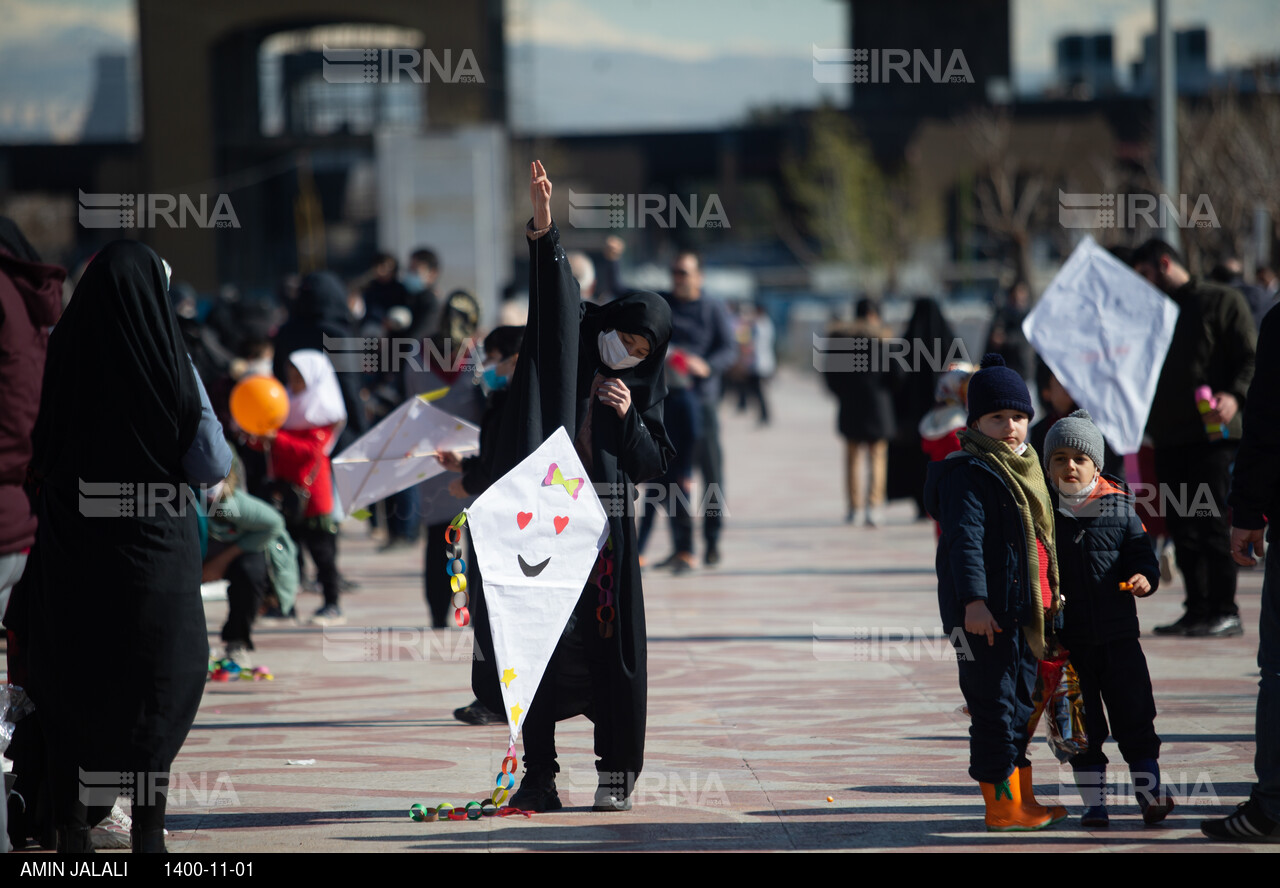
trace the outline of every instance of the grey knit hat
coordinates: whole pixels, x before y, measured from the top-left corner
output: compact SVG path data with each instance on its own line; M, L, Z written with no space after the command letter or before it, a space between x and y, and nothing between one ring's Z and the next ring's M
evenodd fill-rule
M1053 425L1046 434L1042 459L1047 470L1050 457L1055 450L1064 447L1076 449L1086 454L1094 463L1100 473L1103 465L1105 444L1103 435L1092 421L1090 414L1085 409L1077 409Z

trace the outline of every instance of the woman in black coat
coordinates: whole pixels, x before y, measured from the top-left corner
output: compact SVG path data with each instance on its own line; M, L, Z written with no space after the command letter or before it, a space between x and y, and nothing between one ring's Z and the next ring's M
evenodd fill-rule
M201 557L196 515L187 486L220 482L230 468L230 454L187 354L167 294L167 273L153 251L133 241L117 241L102 249L88 267L50 339L32 463L38 530L26 578L5 622L29 644L30 694L40 717L48 749L48 777L59 851L90 851L89 829L109 813L119 790L133 793L133 850L162 852L164 809L169 770L195 718L207 672L208 642L201 595Z
M673 453L663 426L663 368L671 328L669 307L657 294L635 291L602 307L582 301L550 213L551 184L539 163L533 164L531 180L534 219L528 232L530 251L530 311L503 418L492 476L500 478L562 425L572 437L609 518L609 539L603 556L612 559L614 608L609 621L598 612L601 589L588 583L558 645L523 725L526 776L510 804L530 810L554 810L562 807L555 788L554 722L584 713L594 722L598 777L596 810L625 810L631 807L629 796L643 763L647 700L647 644L641 576L637 558L634 515L635 485L662 475ZM473 691L490 710L503 711L493 665L487 613L481 600L472 602L477 643L484 657L473 667Z
M887 447L896 430L892 389L895 375L882 345L890 333L881 323L878 309L872 300L864 298L857 303L854 324L835 324L828 331L829 336L857 340L852 356L854 363L852 368L828 371L825 376L826 384L839 401L838 430L846 442L845 478L847 497L847 521L852 524L865 507L867 524L875 526L886 498ZM865 497L862 476L865 463L869 463L870 484Z

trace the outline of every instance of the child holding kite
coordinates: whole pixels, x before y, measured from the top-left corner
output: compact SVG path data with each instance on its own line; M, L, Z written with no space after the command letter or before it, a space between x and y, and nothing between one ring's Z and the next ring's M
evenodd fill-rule
M1053 506L1036 453L1026 442L1028 423L1034 413L1025 383L997 354L988 354L968 384L968 427L957 434L963 449L929 466L925 500L941 528L936 560L941 619L956 644L961 688L971 717L969 775L980 783L986 807L985 823L991 831L1037 830L1066 818L1065 808L1040 806L1034 798L1031 767L1026 755L1038 662L1054 650L1053 621L1059 610Z
M530 190L534 214L526 233L530 250L530 309L524 339L510 384L491 474L500 479L563 426L589 477L549 479L565 488L567 503L571 486L592 484L608 517L607 539L526 713L512 716L525 739L525 775L510 804L523 810L550 811L562 807L556 788L555 721L585 713L594 723L599 786L595 798L595 811L630 810L630 795L643 764L647 685L645 618L633 512L636 484L661 476L673 454L663 423L663 369L671 328L670 311L664 299L650 292L631 292L602 307L582 300L550 213L551 183L539 161L532 164ZM473 692L490 710L505 711L491 663L477 660L473 665ZM479 648L491 633L483 595L474 597L471 609Z

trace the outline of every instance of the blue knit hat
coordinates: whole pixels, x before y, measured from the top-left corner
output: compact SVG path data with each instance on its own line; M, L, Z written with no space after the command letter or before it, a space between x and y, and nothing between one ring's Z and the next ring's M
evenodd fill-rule
M967 421L970 426L984 415L1002 410L1016 410L1026 413L1029 421L1034 418L1034 411L1031 403L1030 394L1024 381L1017 373L1006 366L1003 357L997 353L988 353L983 357L980 370L971 377L968 387L967 399L968 413Z

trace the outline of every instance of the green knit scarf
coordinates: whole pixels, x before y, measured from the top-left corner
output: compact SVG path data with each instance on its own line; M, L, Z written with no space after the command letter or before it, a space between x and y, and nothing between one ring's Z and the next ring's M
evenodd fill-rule
M1010 492L1020 513L1024 530L1033 606L1033 622L1023 628L1033 652L1040 660L1046 656L1046 623L1040 582L1038 538L1048 554L1048 574L1051 591L1051 615L1060 608L1053 508L1038 455L1029 444L1019 457L1006 442L988 437L971 429L965 429L958 433L963 449L992 468L1003 481Z

